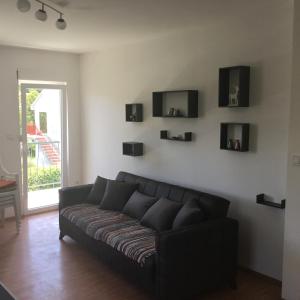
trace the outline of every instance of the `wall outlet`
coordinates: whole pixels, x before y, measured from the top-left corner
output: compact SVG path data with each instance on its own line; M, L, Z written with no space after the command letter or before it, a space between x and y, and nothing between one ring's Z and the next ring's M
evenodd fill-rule
M300 154L293 154L292 157L292 162L293 166L300 166Z

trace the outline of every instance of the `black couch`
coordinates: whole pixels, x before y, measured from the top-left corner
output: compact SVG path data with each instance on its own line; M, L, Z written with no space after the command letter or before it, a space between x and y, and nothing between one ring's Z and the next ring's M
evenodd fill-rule
M165 197L171 200L184 203L190 199L196 199L205 213L206 219L200 224L156 233L155 241L156 253L146 260L145 264L142 266L111 246L100 240L94 239L65 217L61 213L66 207L72 206L82 203L87 197L93 185L91 184L64 188L59 191L60 197L59 207L60 213L59 222L60 230L60 239L67 235L84 245L119 272L124 274L130 280L149 291L159 299L189 299L203 291L228 285L235 286L237 267L238 225L237 221L226 217L230 202L220 197L174 185L156 181L121 171L117 176L116 180L121 181L138 183L138 190L144 194L159 197Z

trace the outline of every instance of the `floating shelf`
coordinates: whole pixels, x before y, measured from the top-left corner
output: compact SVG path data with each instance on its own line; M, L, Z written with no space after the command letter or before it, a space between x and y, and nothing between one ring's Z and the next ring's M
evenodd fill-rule
M183 137L179 138L181 137L169 137L168 135L168 131L164 130L160 131L160 139L167 140L177 141L188 142L192 141L192 132L185 132Z
M143 120L143 105L139 103L135 103L133 104L126 104L126 122L142 122Z
M281 200L281 203L276 203L271 201L265 200L265 194L260 194L256 196L256 203L277 208L281 209L285 209L286 204L286 200Z
M123 142L123 155L134 156L142 156L143 154L143 143L135 142Z
M220 149L225 150L240 152L245 152L249 151L249 138L250 124L248 123L221 123L220 128Z
M219 68L219 107L249 107L249 94L250 72L250 66L235 66L233 67Z
M175 91L167 91L153 92L153 117L174 118L198 118L198 90L177 90ZM171 112L173 108L173 114Z

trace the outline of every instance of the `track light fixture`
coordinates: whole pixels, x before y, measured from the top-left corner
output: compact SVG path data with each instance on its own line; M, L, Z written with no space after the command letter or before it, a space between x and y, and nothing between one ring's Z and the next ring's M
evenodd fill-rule
M46 7L50 9L59 14L59 16L56 22L56 28L60 30L64 30L67 26L67 24L63 17L63 13L55 8L40 0L34 0L43 6L40 9L36 11L35 15L36 19L40 20L41 21L46 21L48 16L46 11L45 8ZM29 0L18 0L17 3L17 7L19 11L23 12L27 12L31 9L31 4Z

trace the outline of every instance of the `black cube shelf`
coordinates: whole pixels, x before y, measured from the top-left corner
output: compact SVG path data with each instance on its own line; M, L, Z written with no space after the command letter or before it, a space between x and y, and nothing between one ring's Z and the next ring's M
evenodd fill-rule
M235 66L233 67L219 68L219 107L249 107L249 93L250 71L250 66Z
M139 103L134 103L132 104L126 104L126 122L142 122L143 120L143 105Z
M192 132L185 132L183 137L178 136L170 137L168 135L168 131L164 130L163 130L161 131L160 132L160 139L176 141L179 141L188 142L192 141Z
M143 154L143 143L135 142L123 142L123 155L134 156L142 156Z
M221 123L220 128L220 149L241 152L245 152L249 151L249 138L250 124L248 123Z
M198 118L198 90L177 90L175 91L165 91L153 92L153 117L179 118Z

